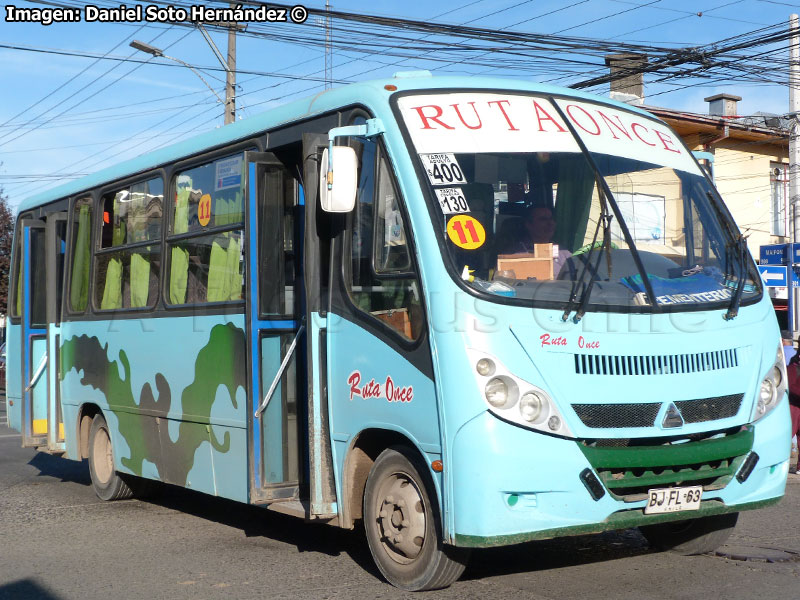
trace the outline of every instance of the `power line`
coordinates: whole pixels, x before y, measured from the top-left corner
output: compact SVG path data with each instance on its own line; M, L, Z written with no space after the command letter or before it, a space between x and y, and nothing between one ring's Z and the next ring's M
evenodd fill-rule
M14 141L36 130L43 124L50 122L83 103L83 99L79 99L77 102L45 121L41 124L25 131L10 139L5 139L16 131L15 129L0 136L0 142L6 144ZM90 86L99 81L115 69L120 65L115 65L94 79L78 91L86 91ZM115 80L99 90L92 93L96 95L100 93L121 79L140 67L137 66L121 77ZM49 110L56 108L67 101L63 100ZM162 32L156 36L155 40L163 34ZM40 116L46 113L41 113Z

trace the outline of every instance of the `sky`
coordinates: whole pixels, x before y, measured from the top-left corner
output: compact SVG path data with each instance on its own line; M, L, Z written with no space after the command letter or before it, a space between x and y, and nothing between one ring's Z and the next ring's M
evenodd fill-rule
M92 23L82 22L42 24L0 21L0 47L0 63L0 183L13 208L29 196L69 180L223 125L222 107L214 93L192 70L164 58L154 58L128 46L134 38L164 50L164 54L193 65L218 95L224 97L224 73L199 29L164 23ZM489 0L387 1L332 0L333 10L509 31L563 35L676 48L708 44L778 23L788 23L789 15L800 10L796 2L773 0ZM239 35L237 48L237 120L324 89L324 48L303 42L306 31L311 38L324 28L321 19L311 15L303 25L260 24L261 36ZM348 48L348 24L333 21L332 85L390 76L396 71L426 68L437 74L468 76L489 71L502 76L562 84L572 81L555 55L545 68L525 71L486 67L493 61L490 53L482 57L483 66L434 60L436 55L419 48L425 41L424 33L404 33L414 40L409 58L396 57L383 51L360 53ZM781 114L789 111L789 86L724 81L689 87L645 83L645 104L699 113L708 112L706 97L724 91L741 96L739 114L762 112ZM4 17L9 3L20 8L44 8L46 4L20 1L4 3ZM228 37L222 32L209 33L224 55ZM324 1L312 0L305 7L324 8ZM90 57L55 54L63 51ZM608 95L607 86L595 91Z

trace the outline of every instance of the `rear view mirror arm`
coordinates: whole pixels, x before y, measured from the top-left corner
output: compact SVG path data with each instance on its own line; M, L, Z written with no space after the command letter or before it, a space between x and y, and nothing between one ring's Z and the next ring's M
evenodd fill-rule
M328 190L332 190L333 180L333 148L336 137L352 136L373 137L385 131L382 121L378 118L368 119L364 125L353 125L333 128L328 133L329 140L328 153L328 164L326 181Z

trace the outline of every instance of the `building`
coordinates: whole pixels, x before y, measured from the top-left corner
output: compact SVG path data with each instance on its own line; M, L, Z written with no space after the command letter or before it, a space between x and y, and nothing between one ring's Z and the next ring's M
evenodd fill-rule
M792 241L791 209L789 205L789 120L778 116L761 114L742 116L738 114L738 103L743 98L730 94L718 94L704 99L708 104L708 114L699 114L648 105L645 100L641 73L634 73L611 83L611 98L640 106L664 120L679 134L691 151L708 153L710 160L704 161L711 172L716 185L743 234L747 237L749 249L754 257L759 257L759 246ZM605 59L613 74L622 69L634 71L643 63L642 57L634 55L611 55Z

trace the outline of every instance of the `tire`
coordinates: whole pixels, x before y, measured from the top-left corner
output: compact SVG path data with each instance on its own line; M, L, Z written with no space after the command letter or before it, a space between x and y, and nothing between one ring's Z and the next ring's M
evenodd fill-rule
M641 526L640 530L652 548L659 550L666 550L685 555L697 555L712 552L725 543L732 533L738 520L738 513L727 513L683 521Z
M414 453L402 445L383 450L372 467L365 486L363 512L366 537L373 558L379 570L389 583L399 588L410 591L430 590L448 587L463 574L469 554L468 550L443 545L441 523L437 504L430 499L435 497L433 483L425 465Z
M130 488L116 471L114 467L113 448L108 426L102 414L98 413L94 418L90 427L89 442L89 467L92 484L97 495L100 499L108 501L131 498L133 494Z
M130 489L133 497L144 500L157 498L160 497L164 490L164 484L160 481L127 474L118 474Z

